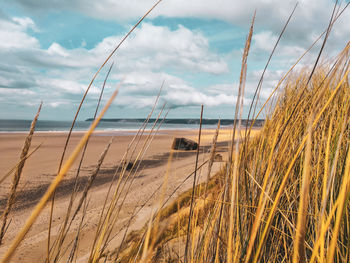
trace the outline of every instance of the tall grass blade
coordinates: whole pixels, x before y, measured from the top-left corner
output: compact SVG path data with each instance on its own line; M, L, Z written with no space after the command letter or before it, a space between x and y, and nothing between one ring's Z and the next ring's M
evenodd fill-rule
M30 130L25 140L25 142L20 155L20 162L17 166L13 177L11 188L7 202L6 207L1 217L3 222L2 223L0 235L0 243L1 245L5 232L6 226L8 216L15 201L17 188L21 177L21 174L27 158L29 149L31 145L32 138L34 133L36 124L42 107L42 103L41 103L35 116L31 124Z
M45 206L47 202L72 165L78 156L80 152L103 116L112 103L114 99L117 96L119 88L112 95L104 108L97 119L93 122L89 130L85 133L83 137L75 148L73 152L51 184L44 195L34 209L31 215L27 220L23 227L12 242L12 243L2 258L0 262L5 262L9 261L15 250L20 243L23 239Z

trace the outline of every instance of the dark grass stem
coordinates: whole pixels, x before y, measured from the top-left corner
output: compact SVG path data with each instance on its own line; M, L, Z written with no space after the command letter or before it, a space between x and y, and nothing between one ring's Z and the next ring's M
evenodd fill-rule
M188 222L187 233L186 244L185 249L184 262L187 263L188 261L188 253L190 237L191 225L191 220L193 213L193 207L195 191L196 179L197 175L198 161L200 145L201 133L202 128L203 108L204 108L202 104L201 108L200 123L199 127L198 140L198 145L197 149L195 165L195 169L193 181L193 185L191 197L190 210Z
M61 169L67 148L71 135L73 129L77 118L83 103L94 81L97 77L99 73L106 64L119 48L129 36L135 29L148 15L162 0L158 0L145 14L131 29L124 37L110 54L97 71L94 75L87 88L79 105L74 118L70 129L67 137L61 158L59 163L58 174ZM50 212L49 225L48 233L47 252L47 257L49 263L50 244L50 241L51 229L53 213L54 206L55 192L52 197Z
M58 236L58 241L59 239L58 245L59 249L61 247L63 242L64 242L64 238L62 237L63 233L69 231L69 227L66 231L66 228L71 211L77 192L78 183L78 179L82 165L84 158L88 145L90 138L89 138L86 143L83 150L77 170L75 177L75 182L73 191L71 195L69 204L67 210L64 222L59 235ZM105 77L102 88L100 93L99 98L95 111L93 118L94 121L96 118L105 87L107 80L112 69L114 63L112 63ZM51 226L52 218L52 214L50 212L50 226ZM71 221L75 219L76 213L71 220ZM56 259L59 255L59 250L56 256L56 257ZM49 247L50 243L48 240L48 245ZM57 244L56 240L54 244L54 245ZM49 226L49 230L52 228L50 227ZM48 256L48 260L49 262L49 258Z

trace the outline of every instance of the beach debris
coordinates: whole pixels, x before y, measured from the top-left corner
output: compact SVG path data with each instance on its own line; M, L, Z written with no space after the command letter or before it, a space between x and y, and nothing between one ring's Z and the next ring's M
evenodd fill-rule
M223 158L221 154L216 154L214 158L214 162L222 162L223 160Z
M174 150L196 150L198 148L198 144L194 141L186 138L174 138L172 146L173 151Z
M130 161L124 161L123 164L123 168L124 166L127 171L131 170L132 166L133 168L134 162Z

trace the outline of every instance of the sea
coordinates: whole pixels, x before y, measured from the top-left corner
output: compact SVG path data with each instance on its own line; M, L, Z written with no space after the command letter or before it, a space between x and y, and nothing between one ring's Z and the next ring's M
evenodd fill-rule
M99 124L96 130L101 131L136 131L141 127L145 120L146 119L102 119ZM163 130L193 129L199 129L200 119L167 119L162 122L160 129ZM72 123L71 121L38 120L36 126L36 131L43 132L64 132L69 131ZM4 133L11 132L25 132L29 131L32 120L22 120L0 119L0 132ZM94 119L88 119L84 121L76 121L73 131L84 131L88 130L93 120ZM217 127L218 119L202 119L202 129L214 129ZM233 125L233 120L228 119L221 120L221 127L228 127ZM146 128L146 130L151 129L156 120L154 119L150 119ZM263 124L263 120L258 120L255 126L259 126ZM242 120L242 125L246 124L246 120Z

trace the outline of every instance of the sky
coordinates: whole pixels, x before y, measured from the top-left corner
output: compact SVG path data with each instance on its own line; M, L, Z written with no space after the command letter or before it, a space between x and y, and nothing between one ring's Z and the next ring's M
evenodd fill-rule
M200 114L200 105L204 103L204 118L233 118L238 86L243 49L253 15L257 11L251 48L248 59L248 69L244 105L244 118L264 67L277 38L297 1L289 0L163 0L121 46L101 71L88 94L79 117L79 121L93 116L104 78L112 61L114 65L105 88L102 105L120 83L120 92L105 117L110 118L145 118L153 106L160 88L164 84L157 110L165 103L169 113L168 118L198 118ZM84 93L94 74L123 37L155 2L154 0L13 0L0 2L0 119L32 119L41 101L43 105L40 120L72 120ZM322 32L327 28L334 4L333 0L300 0L296 10L276 51L265 75L260 100L260 106L267 98L278 81ZM344 48L350 38L350 9L346 9L334 26L324 51L322 61L333 58ZM296 70L301 70L315 62L321 43L318 43L300 63ZM339 1L339 7L344 7L347 2Z

